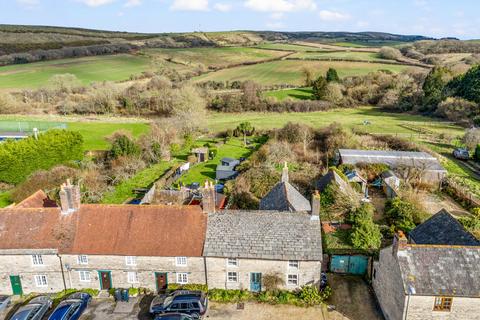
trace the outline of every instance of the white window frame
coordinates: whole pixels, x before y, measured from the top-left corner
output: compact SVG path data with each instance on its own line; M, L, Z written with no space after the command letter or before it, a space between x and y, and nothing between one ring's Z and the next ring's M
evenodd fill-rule
M43 256L38 254L34 254L31 256L32 260L32 265L35 266L44 266Z
M43 275L34 275L34 279L36 287L48 287L48 281L47 276L42 274Z
M176 273L176 283L179 284L188 284L188 273Z
M128 273L127 271L127 282L131 284L138 283L139 283L138 276L137 272L133 271L129 271Z
M227 272L227 282L232 283L237 283L238 281L238 272L234 271L231 271Z
M238 267L238 259L236 258L227 258L227 267Z
M91 276L90 271L83 270L79 270L81 271L78 271L79 275L79 278L80 282L91 282Z
M78 255L77 258L77 263L81 265L88 265L88 256L86 255Z
M137 261L136 256L126 256L125 259L125 264L128 266L135 266L137 265Z
M287 286L299 286L299 275L297 274L287 274L287 278L286 280ZM290 277L292 276L292 281L294 281L297 283L291 283L290 281ZM295 277L295 281L293 278L293 277Z
M182 257L176 257L175 260L175 264L176 266L185 267L188 265L188 261L187 257L186 257L180 256Z
M289 260L288 263L288 268L290 269L294 269L298 270L299 268L299 261L297 260Z

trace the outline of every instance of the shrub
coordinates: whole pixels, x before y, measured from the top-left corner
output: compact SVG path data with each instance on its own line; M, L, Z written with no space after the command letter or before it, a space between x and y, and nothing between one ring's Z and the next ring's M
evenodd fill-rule
M387 201L385 207L385 215L389 224L394 226L396 230L401 230L408 233L412 230L415 226L413 219L416 209L414 205L397 197L393 199Z
M326 78L327 82L339 82L340 80L340 79L336 70L337 69L331 68L329 68L326 74Z
M77 132L62 130L50 130L39 135L37 141L33 136L20 141L10 141L0 144L0 181L8 183L16 184L23 181L33 172L42 169L46 170L56 165L64 163L73 160L81 160L83 157L83 137Z
M402 58L402 54L398 49L391 47L382 47L379 53L380 57L384 59L395 60Z
M139 155L140 153L140 149L138 145L127 135L122 133L118 133L113 136L112 146L110 150L110 157L115 159L122 156Z
M277 289L281 286L284 285L284 281L279 273L268 273L262 276L263 287L268 291L272 291Z
M350 239L354 247L358 249L368 250L371 249L378 249L381 244L381 240L382 236L378 225L373 222L373 217L374 207L369 204L364 204L354 211L353 218L353 229L351 234Z
M168 286L168 290L188 290L197 291L208 292L208 286L205 284L197 284L191 283L193 284L187 284L183 285L175 283L169 283Z

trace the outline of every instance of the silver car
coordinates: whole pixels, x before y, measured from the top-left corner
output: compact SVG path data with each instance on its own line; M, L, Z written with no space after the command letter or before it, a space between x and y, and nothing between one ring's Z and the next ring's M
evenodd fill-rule
M52 300L47 296L38 296L29 301L27 304L19 308L17 312L9 320L41 320L43 317L52 306Z

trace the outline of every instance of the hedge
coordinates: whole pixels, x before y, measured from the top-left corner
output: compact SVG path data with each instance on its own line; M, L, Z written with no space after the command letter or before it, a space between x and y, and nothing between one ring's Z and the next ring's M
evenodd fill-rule
M32 137L17 141L10 140L0 144L0 181L11 184L17 184L23 181L33 172L42 169L46 170L56 165L64 163L73 160L81 160L83 157L83 137L77 132L62 130L50 130L39 135L38 140Z

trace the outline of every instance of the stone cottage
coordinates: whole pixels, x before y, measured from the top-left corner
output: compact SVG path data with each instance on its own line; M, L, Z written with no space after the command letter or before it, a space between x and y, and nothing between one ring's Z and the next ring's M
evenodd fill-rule
M395 239L394 244L380 251L379 261L374 262L373 279L373 287L379 303L384 315L387 320L402 320L407 319L424 320L443 319L468 320L480 319L480 247L476 246L410 244L404 234L398 234Z
M68 184L63 186L60 193L61 207L44 208L37 198L33 203L22 203L17 207L0 209L0 294L18 294L34 292L51 292L60 291L66 288L84 288L107 289L114 287L146 287L156 291L162 289L169 283L205 283L205 267L202 255L206 228L207 218L199 206L152 206L80 204L79 187Z

